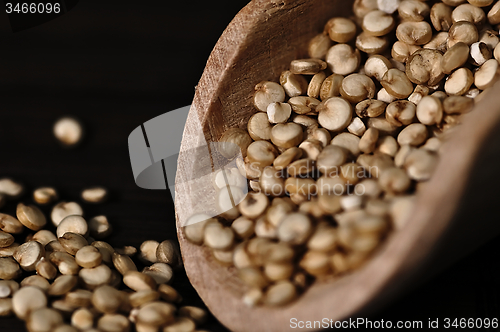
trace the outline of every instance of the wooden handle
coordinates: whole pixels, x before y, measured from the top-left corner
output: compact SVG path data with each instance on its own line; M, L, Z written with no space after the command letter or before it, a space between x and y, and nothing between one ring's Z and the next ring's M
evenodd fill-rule
M458 222L454 217L466 187L469 175L483 143L500 118L500 93L491 93L478 104L474 111L464 117L464 123L448 142L434 176L418 194L416 206L406 227L391 236L370 262L354 273L336 280L317 282L295 302L283 308L247 308L240 299L247 288L235 275L235 269L224 267L215 261L208 249L196 246L186 241L178 224L178 234L187 274L193 285L214 315L232 331L289 331L291 318L302 320L340 319L373 311L430 273L434 273L452 261L500 232L500 224L484 219ZM254 0L240 12L226 29L212 52L197 89L185 129L181 151L195 147L204 141L216 141L226 129L234 127L245 128L248 118L255 112L251 101L254 85L263 80L276 80L292 59L304 57L308 41L321 30L327 19L336 16L349 16L352 4L344 1L284 1ZM191 188L183 180L192 173L195 162L190 154L180 154L178 164L175 207L178 220L186 218L196 205L198 197L211 194L209 188ZM463 239L473 233L474 241L464 243ZM431 262L439 263L437 267L427 266ZM491 89L500 92L498 84ZM483 178L492 176L485 171Z

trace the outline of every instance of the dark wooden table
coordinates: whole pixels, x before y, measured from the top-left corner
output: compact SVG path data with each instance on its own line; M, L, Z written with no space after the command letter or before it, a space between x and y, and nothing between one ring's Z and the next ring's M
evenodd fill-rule
M12 34L5 13L0 12L0 177L9 176L23 182L28 190L24 200L31 202L29 191L37 186L47 185L56 186L64 200L79 200L80 189L92 185L102 185L110 189L110 201L103 205L83 205L87 216L106 214L116 228L109 241L116 246L131 245L138 246L146 239L162 240L176 237L173 205L168 192L138 189L133 180L128 154L127 139L130 132L145 121L170 110L189 104L209 53L225 27L236 13L245 5L245 0L219 4L207 1L179 2L173 5L165 1L162 6L150 1L119 1L98 0L80 2L72 11L57 19L32 29ZM497 238L433 279L370 318L389 320L423 320L439 318L499 317L500 238ZM84 123L88 133L84 144L74 151L61 148L52 135L52 125L57 118L66 114L77 115ZM184 273L176 273L174 284L184 296L184 304L203 305ZM11 318L0 320L0 332L24 331L23 322ZM213 331L227 331L213 317L206 327ZM11 204L4 209L13 213L15 206Z

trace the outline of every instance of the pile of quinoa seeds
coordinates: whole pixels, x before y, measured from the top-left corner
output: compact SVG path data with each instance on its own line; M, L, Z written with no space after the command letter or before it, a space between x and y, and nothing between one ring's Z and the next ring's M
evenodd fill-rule
M393 0L355 0L352 18L332 17L308 45L309 58L293 60L276 82L263 81L255 85L254 98L255 113L248 121L247 128L230 128L218 141L238 144L244 158L236 160L237 168L225 170L229 185L221 186L215 181L220 215L216 218L196 214L187 222L202 221L184 228L185 237L191 242L211 248L215 259L228 266L234 266L243 282L249 286L242 300L249 306L261 305L278 306L291 302L317 280L336 278L362 266L390 234L403 227L420 186L431 177L438 161L441 146L452 131L460 130L461 115L472 110L475 102L499 77L500 46L498 35L500 19L500 1L486 0L401 1ZM236 208L226 211L230 195L243 197L241 186L248 187L250 191ZM221 154L230 155L229 144L222 144ZM237 179L241 173L247 180L242 183Z
M159 242L151 240L145 241L138 250L132 246L115 248L103 240L112 232L112 227L106 216L101 215L86 219L81 205L76 202L59 201L58 192L52 187L39 188L34 191L31 199L25 195L23 186L11 179L3 178L0 182L0 211L6 211L1 207L17 206L13 215L0 212L0 317L15 316L25 322L28 332L126 332L130 331L145 332L203 332L197 328L205 322L207 315L203 309L191 306L181 306L182 297L170 284L175 270L182 267L181 257L176 243L170 240ZM109 194L103 187L93 187L81 191L81 200L87 203L103 203ZM41 206L48 206L51 215L45 215L42 211ZM146 266L142 271L138 271L138 266Z

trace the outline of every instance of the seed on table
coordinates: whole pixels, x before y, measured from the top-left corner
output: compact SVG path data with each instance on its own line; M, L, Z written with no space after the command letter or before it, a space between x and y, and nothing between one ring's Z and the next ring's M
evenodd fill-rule
M384 155L375 155L361 154L357 159L357 163L364 168L366 172L367 172L373 177L378 178L380 172L394 165L394 162L390 156Z
M13 314L13 310L12 299L10 298L0 298L0 317L7 317L12 315Z
M51 286L47 280L47 279L37 275L33 275L28 277L21 281L20 286L23 287L32 286L37 287L43 291L46 292L50 287Z
M329 255L324 252L318 251L308 251L302 258L299 264L308 274L318 277L328 274L330 271L330 264Z
M356 71L360 64L361 58L360 54L358 49L353 49L350 45L346 44L336 44L329 49L326 55L325 60L328 65L330 69L334 74L343 75L347 75L352 73Z
M289 98L288 103L291 107L294 113L301 115L306 114L310 115L311 113L316 112L316 109L320 102L318 99L312 97L304 96L298 96ZM286 122L290 116L287 111L288 116L285 121L280 122ZM272 123L278 123L274 122L270 121Z
M418 105L416 109L416 114L417 118L422 124L427 125L431 125L440 123L443 117L443 110L441 101L437 98L433 96L425 96Z
M307 248L313 251L317 251L328 252L336 247L337 243L337 234L336 229L327 225L318 225L317 229L310 238L307 243Z
M58 267L60 273L66 275L77 275L80 270L80 268L76 262L73 256L70 255L66 252L61 252L57 251L50 254L49 259L54 265Z
M165 263L156 263L152 265L143 269L142 273L148 275L153 278L158 285L161 284L168 283L172 280L173 276L173 271L171 267L167 264Z
M17 206L16 213L17 219L26 227L32 230L37 231L43 228L46 224L46 219L44 215L36 206L30 205L28 206L20 202Z
M398 100L389 104L386 109L385 117L388 122L393 125L398 127L411 124L416 114L416 108L415 104L409 101L405 100Z
M464 4L461 4L454 9L451 16L453 23L463 21L471 23L478 27L482 26L486 18L485 12L477 6L468 3Z
M305 94L307 90L308 84L307 80L301 75L294 74L290 71L283 71L280 76L280 83L282 87L281 89L290 97L294 97L299 96ZM267 105L273 102L284 102L284 96L282 101L281 98L274 98L277 100L270 100L266 106L265 110L258 108L258 109L266 113L267 109Z
M410 45L404 42L400 41L396 41L393 45L391 51L391 55L393 59L400 62L400 63L404 63L407 61L408 57L412 55L415 51L416 51L422 48L421 47L417 45Z
M291 123L287 123L283 124L278 124L273 127L271 131L271 141L278 147L287 149L295 146L299 145L303 138L303 133L302 129L299 124ZM272 164L270 163L264 166L262 162L260 162L261 167L269 166ZM249 159L253 159L257 159L255 155L250 158L250 151L249 152ZM262 143L260 142L267 143L269 142L258 141L251 144ZM262 145L261 149L270 149ZM271 157L271 150L267 154ZM260 154L264 154L261 151ZM263 160L267 160L267 156L266 158Z
M452 8L444 3L437 3L432 6L430 13L430 19L434 28L438 31L448 31L453 23L451 15L452 15Z
M241 188L232 186L228 186L218 191L215 198L216 202L215 206L219 212L219 215L229 220L233 220L237 218L240 214L237 205L243 200L246 195Z
M385 102L378 100L372 99L368 99L360 102L355 106L355 111L358 116L362 118L369 117L377 117L382 114L383 114L386 109L387 105Z
M60 202L53 207L51 214L51 219L55 227L56 226L57 227L64 218L70 215L77 215L81 216L83 215L83 211L79 204L75 202Z
M353 21L347 18L341 17L336 17L329 20L325 25L324 32L329 35L330 39L338 43L346 43L354 38L356 34L356 26Z
M401 2L398 8L398 13L400 18L405 21L424 21L428 17L430 13L430 9L428 5L424 2L418 2L405 0Z
M385 36L379 36L381 37L371 35L367 32L363 32L357 36L355 44L358 49L368 54L379 54L385 51L389 46L389 39Z
M10 234L3 231L0 231L0 248L3 248L11 246L14 242L15 241L14 237Z
M4 232L11 234L19 234L23 232L24 228L23 224L19 222L16 218L7 214L0 213L0 229Z
M391 193L402 193L408 190L410 185L411 185L411 181L405 171L399 168L395 167L391 168L385 170L380 174L379 181L381 188L385 191Z
M382 86L387 90L387 92L397 98L407 98L413 91L413 86L404 72L394 68L392 68L385 73L383 78L381 82Z
M491 8L488 13L487 16L488 20L491 25L495 25L500 23L500 5L497 1Z
M492 52L499 42L498 33L496 30L491 29L487 27L484 27L479 33L479 41L485 43L489 48Z
M305 243L311 234L312 230L312 224L310 219L307 215L300 213L290 213L280 224L278 228L278 236L279 240L288 243L297 245Z
M251 220L245 217L242 216L233 221L233 222L231 226L236 236L241 239L247 239L251 237L254 233L254 222Z
M475 42L477 43L473 43L470 47L470 53L471 61L474 65L479 66L483 64L488 60L492 58L492 52L489 47L489 46L482 42Z
M357 103L363 100L373 98L375 94L375 86L372 80L368 76L361 74L352 74L344 78L341 85L340 90L340 94L347 100L352 103Z
M168 303L158 302L151 302L141 307L137 315L137 321L144 324L155 327L159 327L163 325L172 323L175 321L174 314L176 310L174 306Z
M267 114L268 113L258 112L251 117L248 121L247 128L249 134L252 139L257 140L270 140L272 126L269 122Z
M321 86L319 96L322 101L324 101L329 98L340 95L340 87L342 82L344 78L344 76L337 74L333 74L325 78Z
M499 65L497 59L490 59L485 62L474 74L474 83L478 89L484 90L492 86L497 80L499 76Z
M155 263L157 262L156 251L159 245L159 242L153 240L149 240L143 242L140 247L139 252L140 253L139 258L145 262L150 263Z
M20 286L16 281L10 280L0 280L0 298L5 298L10 297L16 292L19 290Z
M31 240L34 241L36 241L40 243L44 246L53 241L57 240L57 238L55 235L55 234L48 230L41 230L36 233L33 236Z
M39 242L35 241L29 241L19 246L14 253L13 257L19 264L23 270L28 271L33 271L36 269L36 265L45 255L45 251L44 247Z
M162 284L158 286L158 292L160 293L160 297L165 301L170 303L174 303L181 302L182 298L179 294L172 286L166 284Z
M101 265L94 268L84 268L79 271L79 277L83 284L87 289L92 290L100 286L110 283L112 275L112 273L109 267L105 265Z
M355 117L351 122L347 128L348 131L353 134L360 137L363 135L366 130L366 126L365 125L359 117Z
M360 154L359 146L360 138L357 136L350 133L345 133L345 132L337 135L332 139L331 144L331 145L338 146L344 149L349 152L352 156L356 156Z
M65 317L70 317L77 308L74 307L67 303L62 299L57 299L59 300L54 300L51 305L53 309L55 309L62 313Z
M265 141L255 141L248 146L247 153L248 158L252 166L263 168L272 164L278 152L274 146L274 145L269 142ZM297 124L298 128L291 126L287 126L279 124L279 125L274 126L272 131L275 131L275 135L278 134L282 139L290 139L290 136L295 139L292 146L299 144L302 138L302 129ZM274 129L278 126L284 126L277 129ZM300 130L300 135L298 135L298 130ZM282 137L280 136L289 136L287 137ZM271 134L271 138L274 136ZM287 133L291 135L287 135Z
M122 255L116 252L112 252L112 260L113 264L117 271L123 275L130 271L137 271L137 268L135 264L130 257L126 255Z
M317 98L319 97L322 84L326 78L326 75L324 71L321 71L313 76L310 81L307 90L307 95L312 98Z
M285 98L285 91L282 86L274 82L264 81L255 86L254 103L255 106L259 111L266 112L268 105L273 102L283 102Z
M60 312L54 309L48 308L40 308L29 313L26 323L26 326L29 332L51 332L57 327L63 324L63 318Z
M97 327L100 331L107 332L128 332L130 329L130 324L129 320L125 316L118 314L106 314L99 318L97 323Z
M454 71L448 78L445 83L444 88L447 94L452 95L462 95L466 93L474 82L474 77L472 73L468 68L463 67Z
M63 117L56 121L53 127L53 133L57 140L65 146L70 147L76 146L82 139L84 134L84 130L82 124L76 119L72 117Z
M374 151L378 140L379 135L379 131L375 128L368 128L361 138L358 144L358 147L360 151L366 153L370 153Z
M182 264L182 259L179 251L178 246L174 241L170 240L166 240L161 242L157 248L156 253L157 261L161 263L165 263L170 265L170 266L174 267L178 266Z
M112 287L107 285L103 285L95 289L93 293L91 301L94 307L100 312L106 314L112 314L117 312L121 305L124 299L122 293L118 290Z
M53 280L57 275L57 268L49 261L44 257L40 259L40 260L36 265L36 270L37 274L44 278L48 280Z
M366 61L364 66L365 74L369 77L373 77L379 81L381 81L384 75L387 71L393 67L390 61L385 57L381 55L371 55Z
M297 297L297 291L295 286L289 281L279 281L269 287L266 291L264 301L267 305L274 306L281 306L291 302Z
M44 292L38 288L33 286L28 286L20 289L13 295L12 302L13 311L19 319L26 320L28 317L29 313L38 309L43 308L47 306L47 298Z
M20 197L23 193L24 191L24 187L19 183L9 178L3 178L1 179L0 180L0 194L1 194L13 199Z
M274 124L278 123L282 123L286 122L289 118L291 114L292 107L287 103L281 103L279 102L275 103L270 103L267 109L267 113L269 122Z
M75 256L75 260L77 264L84 268L93 268L100 265L102 261L102 256L100 252L97 248L93 246L88 245L81 248L76 252Z
M450 28L448 40L447 42L448 48L452 47L458 42L462 42L469 46L473 43L478 41L478 33L477 29L474 24L464 21L455 22Z
M416 105L418 105L418 104L423 97L429 94L429 89L427 86L423 85L417 85L414 90L412 94L408 97L408 101Z
M327 64L323 60L319 59L315 59L311 58L312 59L305 59L293 60L290 64L290 71L294 74L313 75L327 68Z
M242 301L249 307L254 307L258 305L262 302L264 296L263 291L259 288L252 288L244 294Z
M321 103L317 108L319 113L318 117L318 121L321 126L329 130L334 131L341 131L347 127L351 121L352 115L352 107L345 99L338 97L332 97Z
M396 31L396 35L397 39L407 44L412 45L422 45L427 43L431 40L432 36L432 29L430 25L424 21L419 22L403 22L398 25Z
M87 241L82 235L70 232L65 232L58 240L66 251L71 255L75 255L80 249L88 245Z
M79 289L76 290L71 292L70 292L65 295L64 301L70 305L76 307L84 307L86 308L91 306L91 298L93 293L87 290Z
M84 201L88 203L101 203L105 201L107 199L108 193L107 189L103 187L93 187L85 189L81 192L81 196Z
M404 128L399 134L397 138L399 145L408 145L417 146L422 144L427 138L427 129L425 125L418 123L414 123Z
M296 161L290 164L287 168L287 172L289 176L295 177L299 177L304 178L314 170L314 161L310 159L305 158Z
M463 96L451 96L446 98L443 102L443 109L446 114L462 114L467 113L473 109L474 103L474 99Z
M438 50L426 49L426 48L415 51L408 59L406 65L406 74L411 82L418 84L424 84L430 86L436 85L443 79L445 75L442 70L441 66L442 54Z
M57 227L56 234L58 238L62 237L64 234L69 232L81 235L82 236L86 236L88 233L88 225L86 221L82 216L78 215L69 215L62 220Z
M261 216L256 220L255 225L254 232L255 230L255 235L260 238L273 239L277 238L277 233L276 226L275 226L267 221L265 216ZM231 258L230 263L232 260Z
M204 229L207 224L213 222L218 222L217 219L211 218L210 216L203 214L194 214L185 222L186 226L183 227L183 232L185 237L191 242L195 244L201 245L203 243L204 235Z
M391 15L379 10L374 10L363 17L362 27L365 32L373 36L382 36L387 34L394 28L395 24L394 18Z
M332 45L332 41L328 36L328 35L324 33L321 33L312 38L308 45L308 55L312 58L324 59L326 53L331 46Z
M248 133L244 130L239 128L231 128L226 130L218 141L217 148L220 154L226 158L230 159L241 154L244 158L246 155L246 151L248 147L252 140Z
M285 168L292 162L300 158L301 158L303 153L301 149L297 147L291 147L284 152L278 156L276 158L273 162L273 164L276 170L281 170Z
M261 191L268 195L275 197L282 196L285 194L284 185L284 180L282 176L282 171L279 171L273 167L269 166L269 167L264 168L260 177L259 182L259 191Z
M382 101L387 104L388 104L396 100L397 98L388 93L386 89L384 87L377 92L377 100Z
M436 166L437 162L437 156L433 153L422 149L418 149L413 151L406 157L404 165L409 177L417 181L423 181L428 180L431 176Z
M66 253L66 251L62 246L58 240L54 240L52 241L51 241L45 245L46 256L47 256L54 252L61 252Z
M208 224L205 228L204 237L204 244L213 249L224 250L229 248L233 245L234 241L234 233L230 227L226 227L218 222Z
M408 145L401 144L401 148L400 149L396 155L394 159L394 162L395 166L399 167L403 167L405 161L408 155L414 150L415 150L415 147Z
M321 147L323 148L330 144L331 140L331 135L329 131L324 128L312 128L312 131L308 131L307 135L306 140L310 140L309 139L318 141L321 143Z
M159 300L160 296L159 292L152 290L145 290L141 291L132 293L129 297L130 303L133 308L138 308L144 305L145 304Z
M62 275L58 277L57 277L52 284L46 293L50 296L61 296L66 294L72 290L74 288L75 288L78 283L78 277L73 275Z
M242 268L238 270L238 275L242 281L246 283L248 285L253 287L264 288L269 284L269 281L264 275L258 268L250 267L245 267L247 268Z
M91 236L97 239L101 239L105 238L110 235L113 229L106 216L102 215L101 215L94 217L89 220L88 225L90 233Z
M36 203L43 205L51 203L58 200L58 194L57 192L54 188L50 187L41 187L34 190L33 194L33 198Z
M92 328L94 324L94 315L89 309L85 308L79 308L81 309L78 309L72 314L71 318L71 322L72 326L80 330L88 330Z
M385 136L378 139L376 151L377 153L381 153L394 157L399 149L399 145L395 138L391 136Z

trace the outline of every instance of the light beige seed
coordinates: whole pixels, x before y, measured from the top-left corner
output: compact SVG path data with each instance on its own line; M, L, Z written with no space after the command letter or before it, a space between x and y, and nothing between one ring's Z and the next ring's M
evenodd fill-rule
M135 264L129 256L125 255L118 254L117 252L113 252L112 255L112 261L114 266L119 273L123 275L130 271L137 271L137 268Z
M366 127L362 120L358 117L355 117L351 122L347 128L347 129L350 133L355 135L359 137L361 137L364 133L366 131Z
M469 48L466 44L462 42L458 42L446 51L441 60L441 65L442 69L445 74L450 74L454 70L464 65L468 59L469 53Z
M60 312L56 310L49 308L40 308L29 313L26 323L26 326L29 332L52 332L58 326L63 324L63 318Z
M84 201L88 203L100 203L104 202L107 198L108 196L108 192L106 188L102 187L92 187L87 189L86 189L81 192L81 196Z
M188 332L193 331L196 327L195 323L190 319L186 317L180 317L182 318L177 318L175 322L163 328L163 332Z
M13 295L12 302L12 307L14 312L19 319L26 320L28 317L29 313L41 308L47 307L47 298L44 292L38 288L33 286L28 286L22 288Z
M497 1L491 8L488 13L487 16L488 20L491 25L496 25L500 23L500 5Z
M448 78L445 83L444 88L448 95L462 95L466 93L474 82L474 77L472 73L468 68L463 67L454 71Z
M430 12L429 6L425 2L409 0L405 0L400 3L398 9L399 17L405 21L413 21L417 22L419 21L423 21L429 16Z
M377 153L381 153L394 157L399 149L399 145L395 138L391 136L385 136L380 138L379 139L377 143L376 152Z
M316 230L308 241L307 246L310 250L315 251L328 252L336 247L337 243L337 234L335 228L328 226L317 226Z
M100 312L106 314L112 314L117 312L121 305L124 300L123 294L118 290L112 287L107 285L103 285L95 289L93 293L91 301L94 307Z
M10 215L2 213L0 213L0 229L4 232L12 234L19 234L23 232L24 228L23 224L17 219L14 217Z
M374 128L378 130L381 134L387 134L392 135L394 132L398 127L395 126L388 121L386 120L384 116L378 116L380 117L373 118L369 118L367 124L368 128Z
M58 267L60 273L66 275L75 275L79 273L80 268L73 257L66 252L55 251L51 253L49 257L51 263Z
M381 188L385 191L389 193L402 193L408 190L410 186L411 182L410 178L408 176L405 171L399 168L395 167L394 168L390 168L383 171L379 177L379 181Z
M62 237L64 234L69 232L81 235L82 236L86 236L88 233L88 225L84 218L79 215L69 215L62 220L57 227L56 234L58 238Z
M230 227L225 227L221 224L216 222L208 224L205 228L204 237L204 244L213 249L224 250L228 249L233 245L234 241L234 233Z
M368 13L373 10L375 10L379 9L379 7L376 0L356 0L353 5L353 11L354 13L357 18L362 18ZM397 9L397 5L394 11L388 13L392 13ZM380 9L383 10L385 9Z
M275 147L270 143L266 141L255 141L248 146L247 155L250 162L254 167L254 165L260 168L263 168L272 164L275 158L278 153ZM301 140L297 140L297 129L300 129L300 133L302 134L302 129L294 126L288 126L288 124L280 124L273 127L273 129L278 136L283 139L283 131L286 137L288 132L290 129L290 136L296 140L292 143L295 143L299 144ZM277 129L274 129L278 126L281 126ZM271 139L273 136L271 133ZM276 139L279 137L273 137ZM295 136L291 133L293 132Z
M274 82L265 81L258 83L255 87L254 101L254 105L259 111L266 112L268 105L273 102L283 102L285 98L285 91L282 86Z
M396 35L397 39L407 44L412 45L422 45L427 43L431 40L432 36L432 28L427 22L423 21L421 22L404 22L398 25L396 31Z
M341 95L347 100L352 103L357 103L363 100L373 98L375 95L375 86L372 80L368 76L361 74L352 74L344 78L341 85L340 90Z
M321 71L313 76L310 81L307 90L307 95L312 98L318 98L320 94L322 84L326 78L326 75L324 71Z
M406 66L406 74L411 82L418 84L423 84L431 86L438 84L444 77L444 74L441 67L442 54L438 50L422 49L413 53L408 59Z
M434 27L437 31L448 31L453 23L451 15L452 15L452 8L443 3L437 3L432 6L430 13L430 18L432 23Z
M278 123L282 123L286 122L289 118L290 117L292 108L291 108L290 104L286 103L270 103L267 109L267 113L269 122L274 124Z
M317 120L307 115L292 114L291 118L293 122L302 126L306 128L306 129L312 127L318 127L318 125L319 125Z
M280 281L270 286L266 291L264 302L270 306L281 306L291 302L297 297L297 291L295 286L289 281Z
M405 73L397 69L392 68L387 71L383 78L381 82L382 86L386 89L388 93L399 99L406 98L413 92L413 85L409 80Z
M42 258L36 265L36 270L37 274L44 278L48 280L53 280L57 275L57 268L49 261L45 258Z
M47 230L41 230L39 231L33 235L32 240L40 243L44 246L45 246L52 241L57 240L56 236L51 231Z
M484 43L488 46L490 50L493 50L499 42L498 33L496 30L491 29L487 27L484 27L479 33L479 41Z
M90 290L92 290L100 286L110 283L112 275L111 271L109 267L105 265L101 265L94 268L88 269L89 268L84 268L80 270L79 275L80 279L85 287Z
M301 213L290 213L280 224L278 228L278 237L280 241L287 243L296 245L305 243L311 234L313 230L312 225L310 218L306 215Z
M251 288L250 290L245 293L242 300L249 307L254 307L258 305L262 302L264 296L263 291L259 288Z
M422 124L427 125L431 125L440 123L443 117L443 112L441 100L433 96L425 96L418 105L416 109L416 114L417 118Z
M246 156L246 151L248 147L252 140L248 133L244 130L239 128L231 128L226 130L221 137L217 146L218 151L226 158L232 159L240 154L244 157Z
M65 317L70 317L72 314L77 308L74 307L65 302L63 299L58 299L60 300L54 300L51 305L53 309L55 309L62 313Z
M355 111L358 116L362 118L369 117L377 117L382 114L383 114L387 106L388 105L384 102L379 100L372 99L368 99L360 102L355 106Z
M75 288L78 283L78 278L77 276L69 275L62 275L58 277L57 277L52 284L48 289L47 294L50 296L61 296L66 294L72 290L74 288Z
M387 104L388 104L396 100L397 98L388 93L386 89L384 88L383 88L379 90L377 94L377 100L382 101Z
M84 268L93 268L100 265L102 261L102 256L98 249L93 246L84 246L77 251L75 255L75 260L77 264Z
M10 280L0 280L0 297L1 299L5 298L10 297L16 292L19 290L20 286L16 281Z
M267 221L265 216L261 216L256 220L255 225L255 235L260 238L273 239L277 238L277 231L275 226ZM231 256L231 260L227 260L230 262L228 263L232 263L232 258Z
M34 190L33 194L33 198L36 203L43 205L51 203L58 200L58 194L57 192L54 188L50 187L41 187Z
M307 80L301 75L294 74L290 71L283 71L280 76L280 83L285 93L290 97L294 97L302 95L306 93L308 84ZM267 106L268 105L273 102L281 102L285 101L283 96L283 100L277 98L273 98L277 100L270 100L263 112L267 111Z
M443 53L447 51L448 47L448 43L449 33L444 31L438 33L432 37L432 38L428 43L423 46L423 48L430 49L434 49Z
M227 186L218 191L216 195L216 207L219 212L220 216L229 220L233 220L240 215L237 205L243 200L246 194L241 188L233 186Z
M10 298L0 298L0 317L8 317L12 315L13 314L13 310L12 299Z
M72 117L63 117L56 121L53 127L53 133L57 140L65 146L70 147L78 145L81 141L84 134L84 130L81 122L76 119Z
M284 152L278 156L276 158L273 162L274 168L277 170L281 170L285 168L292 162L300 158L301 158L303 153L301 149L297 147L291 147Z
M356 26L353 21L347 18L340 17L336 17L331 19L326 23L324 31L326 33L329 35L330 39L338 43L347 43L355 37L356 33Z
M344 78L344 76L337 74L333 74L327 77L326 77L322 83L320 90L320 95L319 95L321 100L324 101L329 98L336 96L339 96L340 92L340 88L342 81Z
M418 123L413 123L403 129L399 134L397 140L400 145L408 145L417 146L422 144L427 138L427 129L425 125Z
M205 323L208 317L207 312L203 309L197 307L191 306L184 306L179 308L178 313L179 317L186 317L191 319L195 324L199 326Z
M145 291L141 291L130 294L130 304L131 304L133 308L137 308L151 302L158 301L160 297L160 295L157 291L149 290L143 290Z
M250 238L254 233L254 222L251 220L245 217L241 216L234 221L233 222L231 226L234 232L237 237L244 240Z
M110 235L113 229L106 216L102 215L101 215L94 217L89 220L88 225L90 233L91 236L97 239L101 239L105 238Z
M391 51L391 56L397 61L404 63L407 61L408 57L418 50L422 48L421 47L417 45L410 45L405 43L401 41L396 41L393 45Z
M442 143L441 142L437 137L430 137L422 147L423 149L434 152L438 152L440 148Z
M9 178L3 178L1 179L0 180L0 194L14 199L20 197L24 191L24 187L19 183Z
M247 127L248 132L251 138L255 140L270 140L271 131L272 127L268 119L267 113L260 112L255 114L249 119Z
M82 235L74 233L69 232L65 232L58 240L66 251L71 255L75 255L78 251L80 249L88 245L87 241Z
M266 194L275 197L283 196L285 194L284 189L284 180L282 176L282 172L273 167L266 167L262 172L261 176L259 180L260 190Z
M14 242L15 241L14 237L10 234L2 231L0 231L0 248L3 248L11 246Z
M411 102L404 100L399 100L393 102L387 106L385 116L386 120L391 124L398 127L411 124L415 117L416 111L416 106Z
M322 127L332 131L341 131L346 128L349 124L351 120L352 116L352 107L347 101L342 98L338 97L332 97L321 103L317 108L319 112L318 121Z
M310 250L303 256L299 264L307 273L317 277L320 277L329 273L330 271L330 261L328 256L325 252L319 251L314 251Z
M19 264L23 270L28 271L33 271L36 269L36 265L41 259L41 258L45 256L45 251L44 247L39 242L35 241L30 241L25 243L18 247L14 253L13 257Z
M478 27L480 27L485 22L486 16L484 11L476 6L469 4L462 4L455 8L452 12L452 19L453 23L462 21L471 23Z
M290 71L294 74L309 75L313 75L327 68L327 64L323 60L319 59L315 59L306 59L292 60L290 67Z
M115 251L113 247L107 243L103 241L96 241L91 244L91 245L97 248L101 254L103 262L109 265L112 264L112 255L114 251Z
M376 146L376 142L378 141L379 133L377 129L375 128L368 128L368 129L361 138L358 144L358 149L362 152L366 153L370 153L374 151Z
M158 292L160 293L160 297L165 301L167 302L174 303L181 302L182 298L179 294L173 287L166 284L162 284L158 286Z
M128 332L130 329L130 324L129 320L125 316L117 314L107 314L98 319L97 328L104 332Z
M500 75L500 71L498 63L495 59L490 59L485 62L474 74L474 83L478 89L484 90L492 86L497 80Z
M285 182L285 191L289 194L298 194L306 196L316 194L317 188L315 181L311 179L297 178L289 177Z
M478 41L478 37L479 38L477 29L475 25L471 23L464 21L458 21L451 26L449 32L448 40L447 44L449 49L458 42L462 42L469 46L473 43Z
M157 261L156 252L160 242L152 240L147 240L149 241L144 241L141 245L139 251L139 258L143 261L147 263L156 263Z
M288 104L291 106L291 110L296 113L299 114L308 114L315 113L316 111L317 106L319 105L320 101L315 98L311 97L301 96L296 96L298 97L293 97L288 100Z
M367 33L374 36L382 36L387 34L394 28L395 24L394 18L391 15L379 10L374 10L364 16L363 20L362 25L363 30Z
M8 247L0 248L0 258L12 257L14 253L17 249L19 246L19 244L18 243L14 243Z
M17 219L26 227L32 230L37 231L43 228L46 224L46 219L44 215L37 207L32 205L28 206L22 203L18 203L16 211Z
M357 136L350 133L340 133L333 138L331 142L332 145L338 146L346 150L353 156L356 156L360 154L359 145L360 138Z
M171 267L176 267L182 264L182 260L178 246L174 241L170 240L166 240L161 242L158 247L156 251L157 262L169 264Z
M33 275L28 277L21 281L20 285L21 287L25 287L30 286L37 287L42 290L42 291L47 292L51 286L47 280L47 279L37 275Z
M473 109L474 103L474 99L463 96L451 96L446 98L443 102L443 109L445 113L450 114L462 114L467 113Z
M142 272L144 274L148 275L153 278L158 286L159 284L170 283L173 278L173 271L171 267L167 264L165 263L155 263L149 267L144 268Z
M357 36L356 41L356 47L363 52L370 54L379 54L385 51L389 46L389 39L385 36L380 37L371 35L369 33L363 32Z
M483 64L488 60L492 58L492 52L489 47L489 46L482 42L475 42L477 43L473 43L470 47L470 55L471 61L474 65L479 66Z
M87 290L79 289L76 290L68 293L67 293L64 298L65 302L72 306L77 307L83 307L87 308L91 306L91 301L92 295L93 293Z
M294 266L292 264L288 263L267 263L264 267L264 273L267 279L271 281L275 281L284 280L290 279L293 274L294 270Z
M265 276L259 269L252 267L245 267L247 268L243 268L239 269L238 274L239 278L246 284L252 287L263 288L265 288L269 283L269 281Z
M77 309L72 315L71 318L71 322L72 326L79 329L80 330L88 330L92 328L94 324L94 320L95 318L93 312L86 308L79 308L81 309Z
M271 131L271 140L276 146L287 149L291 147L296 146L302 141L303 137L303 133L302 128L298 125L294 123L286 123L284 124L278 124L273 127ZM266 165L260 164L262 167L269 166L273 163L272 162ZM251 144L253 145L262 141L258 141ZM249 148L250 151L250 145Z
M331 46L332 45L332 41L327 34L323 33L321 33L312 38L308 45L308 53L309 57L313 58L324 59L326 54L328 50Z
M174 319L175 307L172 305L167 303L159 302L151 302L141 307L137 315L137 321L150 326L159 327L166 324L170 324L174 322L175 318Z
M408 154L405 160L404 166L406 170L409 177L417 181L423 181L428 180L431 176L436 166L437 162L437 156L433 153L426 150L421 149L417 149Z
M304 158L307 158L312 160L316 160L319 154L322 151L323 147L323 143L315 139L309 138L308 139L299 144L299 148L303 150L304 154Z
M353 73L359 66L361 60L359 50L353 48L347 44L336 44L329 49L326 55L326 61L330 69L334 74L343 75L347 75Z
M385 57L381 55L371 55L366 61L364 66L365 74L369 77L373 77L379 81L383 78L384 74L391 68L393 67L390 61Z
M70 215L77 215L81 216L83 215L83 211L79 204L75 202L61 202L59 203L53 207L51 214L51 219L54 225L57 227L64 218Z

